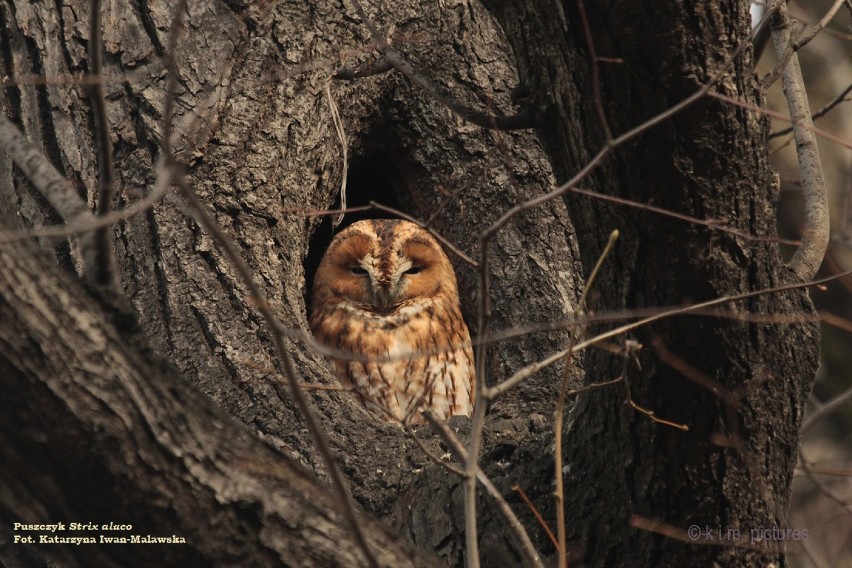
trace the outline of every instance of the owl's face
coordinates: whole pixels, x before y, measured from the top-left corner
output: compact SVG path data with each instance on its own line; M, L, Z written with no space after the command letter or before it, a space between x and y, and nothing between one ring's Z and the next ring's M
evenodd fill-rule
M442 249L428 231L412 223L398 220L367 220L355 223L334 237L315 274L310 327L319 343L357 356L353 359L328 357L339 381L351 389L363 405L381 419L415 424L424 420L417 412L427 408L442 420L454 415L471 415L475 374L469 333L461 315L454 271Z
M455 278L449 261L439 245L429 233L413 223L397 220L367 220L354 223L336 236L329 247L316 272L314 290L314 304L349 302L362 309L380 314L390 313L408 300L431 298L443 293L457 294Z

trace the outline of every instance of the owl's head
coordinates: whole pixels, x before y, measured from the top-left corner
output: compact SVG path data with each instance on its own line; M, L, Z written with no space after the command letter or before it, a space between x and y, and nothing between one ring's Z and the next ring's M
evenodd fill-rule
M380 313L388 313L408 300L444 296L457 302L457 284L452 266L438 243L426 230L411 222L399 220L372 219L356 222L335 236L317 270L314 281L313 298L314 308L346 301L356 304L361 308Z

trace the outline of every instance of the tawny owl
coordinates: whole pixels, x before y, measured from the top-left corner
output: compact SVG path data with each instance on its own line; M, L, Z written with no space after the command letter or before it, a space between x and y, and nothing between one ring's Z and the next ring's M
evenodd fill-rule
M352 357L329 359L339 380L351 388L364 406L382 420L423 423L420 411L428 409L442 420L455 415L470 415L473 406L475 374L469 333L461 315L455 275L447 256L429 232L408 221L375 219L356 222L338 234L331 243L315 274L310 327L320 343Z

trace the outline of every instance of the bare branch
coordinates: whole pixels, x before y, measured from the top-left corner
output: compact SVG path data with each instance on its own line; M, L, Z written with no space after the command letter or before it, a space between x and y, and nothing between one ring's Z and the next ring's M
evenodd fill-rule
M629 520L632 527L662 535L671 539L694 545L706 545L747 549L760 551L785 552L786 542L777 543L763 540L752 542L745 538L735 539L727 539L715 538L715 533L708 534L706 530L698 525L693 525L687 530L656 520L635 515Z
M852 401L852 386L842 393L836 396L807 417L802 427L802 435L829 415L839 409L844 405Z
M539 121L537 114L531 109L526 109L513 116L506 116L488 115L467 107L449 95L443 92L414 68L404 55L389 44L386 38L378 29L366 13L358 0L350 0L350 2L367 28L382 54L382 61L379 68L389 65L402 73L427 94L462 118L480 127L489 129L510 130L528 129L536 126ZM348 73L343 78L347 78L354 73Z
M806 458L801 448L799 449L799 462L807 477L817 488L820 492L848 512L852 514L852 502L845 496L838 495L822 480L817 477L816 472L813 471L810 463Z
M541 526L548 536L555 548L558 548L558 542L552 531L539 512L535 507L529 498L520 486L516 484L512 487L512 491L518 493L521 498L534 515Z
M800 35L796 40L791 43L790 48L797 51L806 45L816 37L832 20L843 4L845 0L836 0L820 21L806 32Z
M634 322L620 326L579 343L572 348L571 352L577 352L590 346L610 338L618 336L632 330L665 318L701 312L707 308L762 295L819 285L852 274L851 270L824 278L809 282L799 283L793 283L781 286L734 295L725 296L689 306L663 311ZM552 354L546 358L521 369L504 381L489 389L485 396L490 400L507 392L536 373L543 368L563 359L568 353L567 349Z
M344 67L339 69L332 77L336 79L350 81L357 79L385 73L393 69L393 67L386 57L380 56L379 58L365 62L356 68L352 68Z
M407 214L394 208L382 204L375 201L370 201L369 206L378 210L393 214L416 224L426 230L462 260L473 267L478 267L478 263L462 251L453 243L431 228L426 224Z
M778 64L761 82L765 88L774 83L781 75L798 50L814 39L834 17L845 0L836 0L835 2L820 21L815 25L799 36L796 40L784 44L783 51L779 51L776 45L776 53ZM770 11L779 9L777 1L770 4ZM786 9L786 2L784 2L784 7L785 19L789 20ZM776 34L773 28L773 43Z
M811 116L812 120L819 119L825 115L838 105L844 102L848 102L852 99L845 98L852 90L852 82L831 101L817 111ZM793 132L793 126L771 133L768 138L771 139L785 135Z
M99 217L110 213L115 185L112 149L103 90L103 45L100 14L100 0L91 0L89 6L90 13L89 42L89 75L92 80L86 85L93 114L95 144L97 148L98 181L97 188L97 212ZM121 287L112 241L112 226L102 226L93 234L97 253L96 271L95 278L99 285L110 287L118 293Z
M729 233L747 240L762 242L770 242L798 246L802 242L765 235L756 235L730 227L725 219L702 219L651 205L620 197L600 193L576 187L572 187L567 190L573 193L590 197L604 201L619 204L664 216L707 227L711 229Z
M789 117L766 108L715 92L709 92L708 96L724 101L760 114L766 115L777 119L793 123L794 121ZM825 130L815 127L812 123L808 129L821 138L832 142L844 148L852 149L852 142L846 140Z
M294 362L284 342L284 336L280 331L280 326L262 291L253 278L250 270L233 243L206 210L183 176L178 174L175 180L198 223L211 234L226 256L255 300L256 306L266 322L281 360L289 386L290 394L305 421L329 473L341 512L370 568L378 568L378 562L356 517L354 505L343 476L320 424L312 410L304 392L300 389ZM171 147L171 124L175 102L174 97L178 74L174 56L186 6L186 0L181 0L176 7L170 32L168 52L166 58L168 74L161 149L166 164L170 166L173 159ZM277 391L279 386L273 382L273 386Z
M496 503L498 511L513 533L518 538L521 549L524 554L529 565L540 568L544 566L540 557L523 526L498 490L481 469L477 468L477 478ZM432 413L428 411L422 414L441 437L450 447L461 463L468 463L468 455L460 441L444 422L436 419Z
M783 66L783 89L788 102L795 135L805 201L806 226L803 235L803 244L797 249L788 265L800 281L807 281L815 276L823 260L829 239L829 229L828 206L823 173L809 108L807 94L804 87L797 54L793 54L787 64ZM790 42L790 22L784 0L776 0L777 10L773 18L772 25L773 42L778 60L783 61ZM841 2L836 2L838 9Z
M567 568L567 545L564 500L564 482L562 444L563 425L565 404L568 388L570 365L573 354L573 348L579 337L579 329L572 330L564 364L558 400L556 405L554 421L554 438L555 448L554 463L555 487L554 496L556 500L558 549L558 567ZM619 236L619 230L614 230L610 235L609 239L585 283L581 296L575 310L576 315L580 316L584 313L586 301L603 263L612 250Z
M50 162L38 149L34 147L4 115L0 112L0 147L8 154L34 186L47 200L56 212L68 223L82 224L89 227L94 224L95 218L84 202L77 193L72 185ZM90 232L80 233L77 240L82 254L82 274L89 283L98 285L97 275L99 256L94 234Z
M622 377L626 400L626 404L636 411L646 416L654 422L660 424L679 429L683 431L688 431L689 427L684 424L657 417L655 412L640 405L634 401L628 377L631 357L635 352L643 346L637 342L629 340L625 342L625 348L623 354L623 360Z
M750 43L750 39L741 43L728 58L722 66L697 92L625 133L607 141L605 145L573 177L550 192L546 194L524 202L508 210L493 224L484 232L483 238L487 241L514 217L524 211L538 206L563 195L575 187L584 179L612 152L619 146L626 143L695 103L709 93L713 87L724 77L733 62Z
M300 388L293 360L286 346L275 316L260 288L254 280L248 267L233 243L204 208L204 206L182 176L178 176L176 180L183 196L192 209L196 220L212 235L227 257L254 298L258 309L267 323L282 363L289 386L289 391L299 410L305 420L328 470L340 509L350 528L370 567L377 568L378 563L367 542L366 538L356 517L353 503L342 474L320 424L312 410L304 393ZM273 382L273 387L278 388Z
M597 54L587 14L583 0L576 0L577 7L581 20L583 32L585 37L591 60L591 67L592 75L591 79L596 110L601 127L603 130L607 141L611 141L613 137L612 132L608 123L604 109L601 95L600 82L599 58ZM566 556L563 550L562 556Z
M341 213L336 216L332 219L332 227L335 228L340 225L345 215L347 208L347 184L349 173L349 145L343 123L339 113L337 105L331 92L331 81L326 83L324 91L326 96L331 114L334 127L342 148L342 171L340 193L340 205Z

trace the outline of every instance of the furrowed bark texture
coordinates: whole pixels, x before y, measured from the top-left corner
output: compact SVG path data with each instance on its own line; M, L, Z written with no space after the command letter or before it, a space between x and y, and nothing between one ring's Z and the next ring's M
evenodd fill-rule
M423 220L438 212L431 225L475 259L479 233L511 206L551 190L582 167L604 143L594 110L586 44L574 2L401 2L363 5L376 25L427 79L471 108L507 116L518 110L511 100L548 114L537 132L489 132L464 122L394 71L347 82L332 79L333 73L377 58L370 34L349 4L321 0L308 3L191 2L175 55L178 72L175 150L200 198L238 246L283 324L304 335L311 270L331 237L327 227L305 212L334 206L343 174L342 146L333 124L326 88L340 111L349 146L349 204L385 200ZM9 407L30 429L24 437L5 421L2 430L19 484L35 470L55 473L25 488L39 509L4 497L2 520L74 518L93 511L87 501L67 494L76 482L95 491L87 471L127 496L93 512L155 530L187 534L189 546L164 552L215 564L237 563L243 548L270 559L290 547L317 547L314 563L357 565L361 559L320 487L298 467L325 479L325 468L301 418L277 384L283 380L268 329L214 241L170 198L115 228L122 281L136 311L143 340L110 319L108 310L68 292L70 284L44 264L54 288L72 296L52 308L65 316L72 307L102 330L101 354L134 363L121 375L104 365L51 373L23 356L37 344L5 318L1 323L8 343L2 378L26 405ZM579 399L568 430L567 509L574 565L750 565L778 560L780 555L676 542L630 528L634 513L685 528L693 523L747 529L783 524L802 410L816 366L816 328L808 324L780 326L680 317L636 334L648 346L652 337L730 390L747 393L733 419L718 399L658 362L647 347L629 373L635 400L665 418L689 424L689 433L661 426L625 407L623 386L594 391ZM492 242L491 332L564 318L574 309L582 281L614 228L623 235L599 282L596 310L652 307L764 288L786 281L775 245L742 241L725 234L571 195L513 218ZM582 186L707 218L723 218L740 229L762 234L774 232L774 203L766 160L765 125L748 112L707 99L617 150ZM655 3L655 13L627 1L587 6L597 52L624 61L601 64L602 101L614 133L623 132L693 93L748 35L747 12L734 1L699 5ZM78 187L92 205L95 172L91 117L83 89L66 79L85 70L87 0L48 3L15 0L0 4L0 59L8 81L0 106ZM455 567L463 563L461 486L396 426L377 424L344 392L308 391L360 506ZM173 16L171 3L104 3L105 88L119 183L118 208L135 201L152 187L166 91L163 58ZM481 461L546 556L555 552L511 487L518 483L553 525L552 413L562 366L552 366L494 404L489 413ZM4 157L0 155L0 219L13 228L56 223L56 217ZM549 331L490 346L487 379L491 384L566 345L566 334ZM513 564L518 546L484 498L480 522L484 566ZM291 512L299 522L330 523L332 551L312 527L256 545L271 510ZM622 358L598 351L574 362L572 381L598 382L621 375ZM760 102L747 49L718 88L751 102ZM322 358L295 338L290 345L302 382L333 384ZM104 562L145 565L138 549L80 551L58 547L45 551L85 565L111 554ZM758 298L736 309L781 314L811 309L804 292ZM428 562L369 523L368 534L387 564ZM465 317L475 323L477 273L453 254ZM74 245L41 242L60 268L74 271ZM284 453L286 460L217 415L207 399ZM709 443L713 432L744 437L744 453ZM427 426L415 434L439 456L447 451ZM82 360L91 331L66 339ZM10 314L22 299L10 285L1 297ZM71 478L56 478L56 456L66 456ZM58 385L103 385L103 401L91 392ZM45 417L50 410L66 426L56 435ZM450 424L464 439L470 422L459 417ZM295 519L273 516L286 530L298 531ZM281 509L259 497L282 494ZM145 368L161 378L140 384ZM127 424L113 417L124 411L135 418ZM64 325L59 318L38 337ZM207 396L198 398L180 376Z
M674 318L640 331L634 337L646 345L639 368L631 366L630 377L634 400L660 417L690 426L688 432L653 423L624 405L623 387L594 391L578 398L569 435L568 522L574 545L589 565L699 565L752 566L784 561L781 553L753 551L726 546L699 546L638 531L629 525L632 514L687 528L692 524L743 530L784 526L802 417L818 364L818 329L815 323L797 323L794 314L813 310L805 291L761 296L731 307L734 313L774 314L794 319L789 326L692 317ZM775 202L765 148L766 124L749 111L706 98L620 148L581 186L707 219L717 219L754 234L773 235ZM774 244L749 241L670 219L569 195L565 198L579 236L587 271L613 228L621 231L619 248L603 272L597 308L663 306L768 288L791 281ZM748 42L749 18L746 5L735 1L698 4L614 2L606 4L585 3L598 56L622 59L617 63L601 62L600 91L607 119L616 137L691 95L718 70L742 42ZM555 17L550 2L514 3L490 3L515 50L522 82L541 97L554 97L552 116L539 132L560 180L569 179L605 142L595 110L589 58L580 17L572 1L563 3L565 19ZM655 339L720 386L743 396L734 412L714 395L658 361L649 345ZM718 91L751 104L762 104L748 46L718 85ZM589 383L621 375L623 361L602 351L586 358ZM715 433L744 439L741 451L710 443Z
M0 509L8 523L40 524L51 518L104 525L109 523L133 525L131 531L60 531L57 536L178 536L186 539L186 545L42 545L41 550L59 558L66 566L211 566L216 565L363 566L363 559L327 488L294 463L272 449L214 405L182 377L137 342L130 318L99 306L78 283L50 266L34 248L16 243L0 246L0 315L4 323L0 332L0 367L5 395L0 403L0 433L4 467L0 469L0 482L5 490ZM386 528L367 518L360 519L382 566L436 565L435 560L396 540Z
M191 2L177 52L176 156L187 164L195 190L238 245L283 324L307 335L304 258L316 258L330 237L326 231L309 240L320 221L303 211L326 209L335 203L342 173L342 154L325 91L328 84L346 127L351 164L350 203L382 196L422 220L432 215L452 191L465 186L437 215L432 225L474 258L478 234L506 208L551 189L555 182L546 157L532 133L492 133L466 124L394 72L347 83L330 79L342 65L353 66L376 57L367 31L348 6L332 3L252 5ZM265 323L213 240L170 198L117 227L116 239L123 282L152 350L170 363L221 408L253 429L297 464L325 479L325 469L300 416L275 384L283 381ZM463 519L458 480L435 464L396 426L377 424L344 393L308 391L359 503L374 516L386 518L398 531L457 566L463 562ZM82 196L95 185L90 120L82 90L63 79L86 68L83 48L87 2L67 2L59 15L50 6L22 1L0 7L4 28L10 30L3 48L7 74L15 79L2 100L3 108L79 186ZM152 187L165 93L164 55L173 6L104 4L107 103L120 186L116 208L135 201ZM508 47L498 27L480 4L421 2L366 9L429 80L481 112L514 113L508 94L517 82ZM493 330L565 317L574 306L581 272L574 235L563 204L557 202L514 219L493 243ZM489 420L483 465L534 533L537 523L510 488L521 480L543 510L551 506L550 419L559 369L553 368L495 404ZM490 349L491 382L565 344L560 333L545 333L504 342ZM517 558L515 542L489 505L483 501L482 546L494 561ZM16 222L25 227L53 222L40 201L6 162L4 173L22 197L9 196L10 202L35 201ZM299 341L290 346L303 382L327 384L334 382L323 360ZM467 321L475 321L476 273L455 257ZM447 452L425 426L416 434L438 455ZM56 510L54 517L87 512L80 502L74 511ZM464 437L468 420L452 422ZM179 519L167 526L177 532L186 521ZM548 543L536 534L536 544L546 550Z

